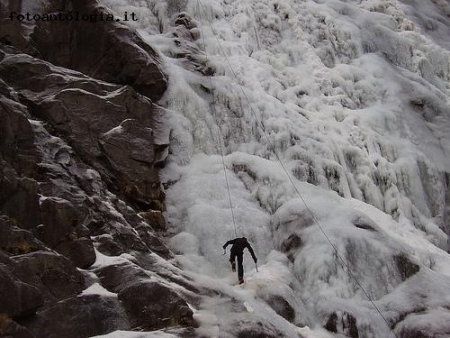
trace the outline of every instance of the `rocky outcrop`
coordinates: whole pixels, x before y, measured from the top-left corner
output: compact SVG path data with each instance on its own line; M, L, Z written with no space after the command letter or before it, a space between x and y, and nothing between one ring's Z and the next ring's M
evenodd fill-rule
M153 103L165 92L167 80L155 51L126 26L116 22L103 23L92 28L90 22L37 22L30 36L20 23L0 18L0 200L0 337L81 337L99 335L118 330L180 326L191 327L193 323L192 312L183 297L171 287L147 278L126 285L126 277L119 268L94 269L93 265L99 255L117 256L121 254L173 256L156 231L165 230L163 195L157 172L167 155L168 130L161 127L165 111ZM94 1L47 1L41 12L85 11L91 13L108 12ZM99 279L106 289L118 294L84 293L85 289ZM0 0L2 10L21 12L21 2ZM127 287L119 290L111 286L112 280ZM155 270L160 261L155 260Z
M73 205L67 200L52 197L44 199L41 203L41 211L43 224L42 229L42 240L47 246L66 256L77 266L81 268L87 268L93 264L96 259L92 242L89 237L89 229L80 224L79 216Z
M287 320L291 322L294 322L295 318L295 311L294 309L289 303L286 299L278 295L270 295L267 299L266 301L272 308L276 313Z
M16 266L13 270L20 280L25 282L39 289L45 296L45 300L50 303L55 302L80 293L84 288L85 284L83 276L67 258L52 252L37 251L32 253L11 257Z
M16 278L4 265L0 265L0 313L4 313L8 315L8 317L15 318L22 317L34 313L37 309L43 305L43 299L42 295L37 288L28 284L24 283Z
M69 77L61 70L42 61L22 54L9 56L0 62L0 74L14 90L23 90L24 99L31 108L32 114L47 121L56 133L67 140L84 162L88 163L101 173L111 188L118 188L117 192L128 198L141 209L149 209L152 201L162 199L157 172L153 165L155 159L153 142L152 113L155 109L151 102L146 98L138 95L132 88L115 86L96 81L78 73L68 73Z
M416 264L410 261L406 255L404 254L398 254L393 257L396 264L399 272L403 280L405 280L410 277L417 273L420 269L420 267Z
M0 333L2 337L27 338L35 338L35 337L29 330L12 320L4 314L0 314Z
M417 308L412 312L401 314L400 322L394 323L392 325L393 330L398 338L420 338L443 337L448 337L450 334L450 312L448 308L431 309L425 306L421 308Z
M23 229L30 229L36 226L40 223L40 214L38 200L38 187L37 183L34 179L34 175L36 168L37 157L33 134L30 125L25 116L26 108L10 96L11 89L2 81L0 81L1 92L6 94L0 106L0 119L2 122L0 125L0 173L0 208L9 216L13 223ZM2 54L0 51L0 60Z
M115 21L107 21L96 24L94 29L93 23L86 21L68 21L55 23L50 21L39 21L32 34L32 43L43 59L59 66L76 70L95 78L108 82L132 86L135 90L155 101L159 99L167 87L167 78L161 71L160 63L155 51L126 26ZM81 14L98 15L110 13L106 8L99 7L96 1L74 1L50 2L46 9L47 13L57 14L61 13L65 14L73 10Z
M169 326L194 326L193 313L187 304L179 295L169 288L159 283L153 282L142 282L140 283L135 283L119 292L118 297L122 302L131 320L133 327L140 327L146 330L153 330Z
M140 214L139 215L143 217L147 222L147 223L151 225L154 230L158 231L162 231L166 230L166 224L165 219L161 211L154 210L150 210L152 211L138 213Z
M235 336L239 338L269 338L282 337L284 334L271 325L258 321L248 321L241 321L237 323L237 328Z
M176 292L166 285L156 282L144 269L132 264L116 264L101 268L95 272L99 277L102 284L107 290L118 294L118 298L122 303L130 319L132 327L140 327L146 330L153 330L169 326L196 326L195 322L193 318L193 313L183 298ZM157 269L153 270L158 273Z
M122 307L117 299L112 297L103 297L99 295L81 295L83 296L70 298L57 303L37 313L33 321L29 322L24 321L24 325L28 326L30 330L34 333L36 337L44 337L53 338L62 337L73 338L93 336L117 330L125 330L130 328L130 325ZM70 317L70 321L66 320Z
M28 253L33 251L42 250L45 248L44 244L37 239L35 237L30 231L25 230L13 225L11 221L8 217L3 215L4 216L0 216L0 250L12 255L18 255Z
M348 313L344 312L337 311L332 313L329 317L325 327L329 331L335 333L341 333L348 337L355 338L359 338L359 334L355 317Z

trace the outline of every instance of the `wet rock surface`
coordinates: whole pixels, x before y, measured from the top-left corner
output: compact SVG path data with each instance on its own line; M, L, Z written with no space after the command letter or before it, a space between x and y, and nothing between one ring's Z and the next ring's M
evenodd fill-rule
M75 267L68 258L53 252L36 251L31 253L12 257L12 261L16 262L16 268L13 270L20 280L30 284L42 291L45 295L45 299L48 303L55 302L80 293L84 289L85 283L82 275Z
M32 321L22 320L23 325L28 326L30 331L37 337L84 337L97 335L118 330L125 330L130 328L127 317L119 301L113 297L104 297L97 295L83 295L83 296L66 299L38 312ZM70 321L66 320L70 317Z
M133 327L141 327L146 330L152 330L170 326L194 326L193 313L186 303L179 295L169 288L159 283L143 282L139 282L125 288L118 293L118 299L122 301L125 308L131 320Z
M111 188L116 188L121 195L133 200L134 204L142 208L150 208L151 201L161 197L157 172L153 165L155 152L153 144L152 117L153 106L150 100L137 94L132 88L115 86L98 82L79 73L66 74L42 61L19 53L3 60L0 65L0 75L9 81L13 88L17 90L23 89L24 98L36 117L47 121L56 134L64 138L82 160L99 171ZM56 154L59 162L67 161L70 157L61 152Z
M139 266L104 263L125 256L127 261L140 262L130 255L158 255L167 259L173 257L160 236L160 232L165 230L164 209L164 194L160 186L158 170L167 155L168 131L161 121L167 112L153 103L161 97L167 86L167 78L162 69L156 52L135 33L124 25L114 22L92 28L89 23L63 23L53 26L48 22L37 23L30 34L18 23L9 23L2 17L0 32L0 207L0 337L85 337L104 334L118 330L169 328L176 327L187 335L194 324L192 311L184 299L185 295L164 284L162 277L154 280ZM108 12L94 1L48 1L40 11L65 13L74 10L96 13ZM2 9L21 11L21 3L1 0ZM165 270L165 259L153 260L155 270ZM172 276L172 280L182 285L184 278ZM95 287L92 292L83 292L89 287ZM178 270L173 267L169 276Z

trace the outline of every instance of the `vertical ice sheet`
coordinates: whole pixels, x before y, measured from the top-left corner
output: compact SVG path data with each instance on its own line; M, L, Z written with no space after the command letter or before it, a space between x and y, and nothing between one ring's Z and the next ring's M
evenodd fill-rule
M280 280L283 297L307 302L307 312L316 319L317 327L324 326L332 311L343 311L356 317L360 336L385 336L389 331L348 272L341 267L335 253L301 202L274 155L276 151L325 231L364 287L377 302L384 314L393 321L420 308L416 290L410 296L412 304L395 295L408 278L399 266L420 267L421 274L438 273L445 280L449 274L449 257L445 252L449 231L445 218L450 143L449 82L450 57L447 51L434 43L398 1L332 1L324 2L283 0L205 1L190 0L186 2L158 1L104 0L117 11L136 10L146 19L133 24L140 34L160 52L170 79L169 89L160 103L170 110L172 127L170 157L161 177L164 182L175 182L167 191L167 216L173 236L170 241L184 267L201 275L223 277L227 275L228 263L221 254L221 245L234 234L220 154L220 141L225 145L225 159L239 231L247 235L265 264L260 275L255 275L255 286L287 269L290 278ZM186 28L174 26L176 10L185 10L195 21L202 38L195 40ZM206 66L205 49L208 55L208 65L215 71L211 80L198 71ZM272 248L283 251L289 259L280 261L277 255L267 255ZM301 306L294 306L298 317L306 318ZM427 296L435 307L436 295L430 291ZM274 289L260 288L268 294L276 294ZM398 330L411 325L409 318ZM437 290L441 287L433 283L429 288ZM219 139L218 127L224 137Z

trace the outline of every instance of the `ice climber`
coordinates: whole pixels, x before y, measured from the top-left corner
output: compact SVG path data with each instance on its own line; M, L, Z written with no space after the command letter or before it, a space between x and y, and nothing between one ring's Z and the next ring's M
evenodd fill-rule
M257 258L252 248L246 238L242 237L243 238L236 238L227 242L223 245L223 249L226 250L226 247L231 244L232 246L230 252L230 262L232 267L232 271L235 272L236 270L236 264L235 260L237 256L238 266L238 274L239 284L244 283L243 274L244 274L243 263L243 252L246 247L251 255L256 265L257 262Z

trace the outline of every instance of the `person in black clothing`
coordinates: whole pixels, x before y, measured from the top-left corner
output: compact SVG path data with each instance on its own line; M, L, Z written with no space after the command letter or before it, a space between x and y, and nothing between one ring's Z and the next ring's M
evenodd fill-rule
M227 242L223 245L223 249L226 250L226 247L231 244L232 246L230 252L230 261L232 268L233 273L236 271L235 262L236 256L238 263L238 272L239 284L242 284L244 282L243 277L244 272L243 267L243 252L246 247L251 255L256 265L257 259L252 248L245 237L240 238L236 238Z

